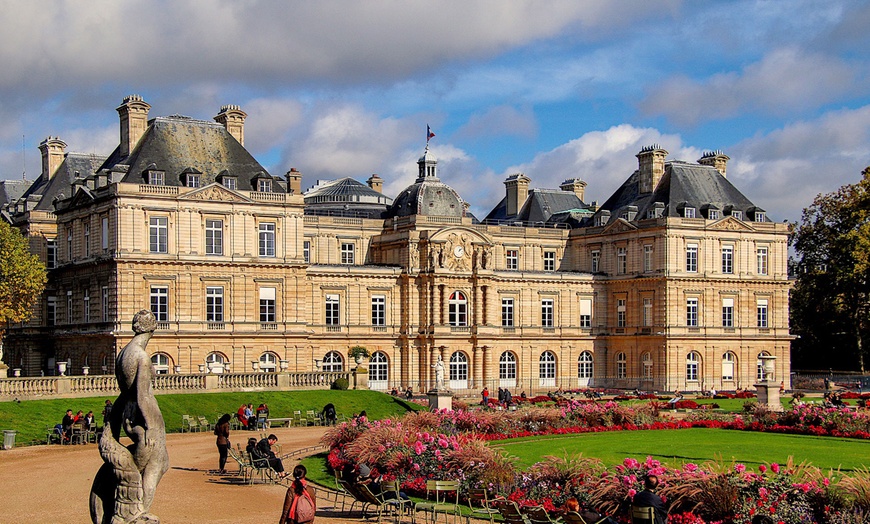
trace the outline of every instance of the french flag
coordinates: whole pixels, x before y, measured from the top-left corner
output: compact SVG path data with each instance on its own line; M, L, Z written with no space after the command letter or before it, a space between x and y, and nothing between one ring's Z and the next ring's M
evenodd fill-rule
M431 129L429 125L427 125L427 142L428 144L429 140L435 136L435 133L432 132Z

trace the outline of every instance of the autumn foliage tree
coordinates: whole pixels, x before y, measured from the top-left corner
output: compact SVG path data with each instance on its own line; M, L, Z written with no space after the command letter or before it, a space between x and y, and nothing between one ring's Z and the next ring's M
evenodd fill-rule
M867 346L865 339L870 328L870 220L870 166L862 172L862 180L855 184L846 185L834 192L817 196L812 205L805 209L801 221L792 238L793 246L798 257L795 265L796 279L790 302L792 333L801 336L796 342L793 358L797 364L825 369L830 367L856 369L864 372L867 359Z
M37 255L30 253L27 239L17 230L0 219L0 345L9 324L26 321L30 318L34 305L44 290L46 279L46 268Z

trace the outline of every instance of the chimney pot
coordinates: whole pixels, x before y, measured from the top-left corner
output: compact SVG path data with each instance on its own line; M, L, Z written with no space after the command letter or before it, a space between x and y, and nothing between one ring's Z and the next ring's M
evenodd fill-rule
M39 144L42 160L42 167L41 178L48 180L52 178L63 161L67 144L58 138L49 136Z
M120 153L122 158L128 157L144 133L147 127L148 113L151 107L140 95L134 94L124 98L122 104L117 108L120 118Z
M221 107L218 115L214 117L215 121L223 125L228 132L244 147L244 124L247 114L241 110L239 105L225 105Z
M652 193L656 188L660 180L664 174L665 166L665 159L669 152L654 143L652 146L646 146L635 156L638 158L639 182L639 189L640 193Z
M524 173L516 173L508 177L505 181L507 202L506 214L509 218L517 215L528 197L530 180Z
M731 159L720 150L716 150L714 151L708 151L703 153L702 157L698 160L698 164L714 167L724 178L727 178L726 173L727 162Z

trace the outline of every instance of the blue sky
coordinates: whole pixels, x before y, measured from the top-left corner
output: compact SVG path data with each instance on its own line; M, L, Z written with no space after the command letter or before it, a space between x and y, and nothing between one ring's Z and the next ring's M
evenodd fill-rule
M65 140L69 151L108 155L118 143L117 107L125 95L138 93L152 106L150 116L181 114L209 121L224 104L238 104L247 114L245 145L272 174L281 175L293 167L304 173L304 189L322 178L381 176L391 197L413 181L428 123L436 134L431 144L442 180L455 188L480 218L501 199L507 175L524 171L536 187L556 188L567 177L587 180L587 199L602 202L636 168L636 152L656 142L670 152L669 159L696 161L705 150L719 149L729 155L728 178L775 220L796 220L815 195L857 181L870 160L870 2L833 0L749 1L610 0L592 1L427 1L303 2L254 0L34 2L0 1L0 179L37 178L40 167L38 143L49 135Z

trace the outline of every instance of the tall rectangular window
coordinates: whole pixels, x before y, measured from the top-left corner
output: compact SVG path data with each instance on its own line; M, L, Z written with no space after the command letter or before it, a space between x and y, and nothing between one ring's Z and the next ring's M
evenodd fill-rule
M326 295L325 310L325 321L326 325L331 326L339 325L340 320L339 313L339 308L340 304L339 295Z
M89 258L90 254L90 224L86 222L83 225L83 240L84 256Z
M168 253L168 217L150 217L149 222L149 252L154 253Z
M762 328L768 328L768 299L757 299L757 327Z
M67 229L67 261L70 262L73 260L73 229L71 225Z
M109 249L109 221L108 217L102 217L101 222L101 249L105 251Z
M276 322L276 288L270 287L262 287L259 291L259 308L260 312L259 317L261 323L272 323Z
M90 301L89 290L85 288L83 296L83 323L90 323Z
M67 291L67 302L66 321L68 324L73 322L73 302L72 291Z
M722 257L722 274L733 274L733 246L727 245L722 247L721 255Z
M206 322L224 322L224 288L219 286L212 287L210 286L206 288Z
M595 250L591 252L591 269L590 267L592 273L596 273L600 271L600 251Z
M643 299L642 318L643 326L647 327L652 326L653 322L653 310L652 312L653 301L651 297L644 297Z
M106 285L101 288L101 310L102 322L109 322L109 289Z
M57 267L57 243L56 239L47 239L47 248L46 269L53 269Z
M591 328L592 324L592 298L580 298L579 308L580 310L579 327L584 328Z
M386 297L381 295L376 295L371 298L372 326L386 326Z
M643 272L651 272L653 269L653 245L643 245Z
M510 249L506 251L506 270L518 270L518 250L514 249Z
M691 298L687 298L686 305L686 309L687 321L686 325L689 327L698 327L698 299L693 297Z
M627 249L624 247L618 247L617 250L617 274L627 274Z
M554 299L542 299L541 304L541 323L542 327L554 327Z
M768 275L768 247L758 247L757 250L757 274L762 275Z
M734 298L722 298L722 326L726 328L730 328L734 327Z
M686 249L686 272L698 272L698 244L687 244Z
M622 328L626 326L626 299L617 299L617 327Z
M47 296L46 315L46 326L52 326L56 325L57 321L57 296Z
M268 223L264 222L259 224L259 256L264 257L275 257L275 234L276 228L275 223Z
M205 222L205 249L206 255L223 255L223 220L213 219L207 219Z
M545 251L543 254L544 271L550 272L555 271L555 263L556 253L552 251Z
M502 321L501 325L504 327L514 327L514 298L503 297L501 302L502 306Z
M150 299L151 311L158 322L168 322L168 287L162 286L151 286L150 291Z
M351 265L355 263L355 244L348 242L342 242L341 245L341 264L346 265Z
M310 252L311 250L311 242L307 240L306 239L303 243L303 254L304 262L308 264L309 263L311 262Z

